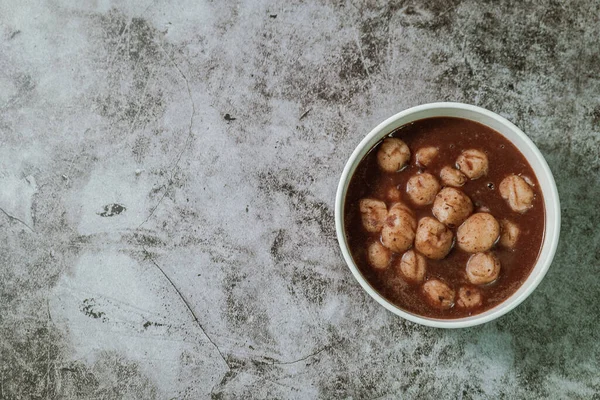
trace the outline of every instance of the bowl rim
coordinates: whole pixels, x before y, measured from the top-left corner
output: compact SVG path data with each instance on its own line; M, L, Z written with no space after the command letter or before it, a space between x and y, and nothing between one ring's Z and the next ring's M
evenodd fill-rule
M559 242L561 221L560 199L553 175L544 157L530 138L516 126L505 118L491 111L477 106L454 102L436 102L415 106L402 111L386 119L370 131L360 142L354 150L346 163L340 178L336 193L335 206L335 223L338 242L345 261L355 278L366 292L380 304L393 313L407 320L426 326L441 328L464 328L479 325L501 317L522 303L538 286L546 274L553 260ZM542 175L549 181L549 191L544 191L545 214L546 224L544 233L545 237L537 261L527 279L520 288L526 287L520 294L518 289L509 297L491 309L473 316L453 319L443 319L424 317L404 310L387 300L374 289L362 275L351 255L346 240L343 214L345 197L345 193L357 165L372 146L365 150L376 136L378 140L389 134L392 130L387 130L389 125L414 114L429 110L443 108L471 112L493 120L504 126L518 136L529 149L537 160L540 169L533 167L530 159L524 155L538 178ZM549 226L549 215L554 215L553 225ZM548 234L552 235L548 242L545 238ZM542 253L546 251L548 245L546 256L542 259ZM528 280L535 273L534 280ZM513 144L518 145L512 140L508 138Z

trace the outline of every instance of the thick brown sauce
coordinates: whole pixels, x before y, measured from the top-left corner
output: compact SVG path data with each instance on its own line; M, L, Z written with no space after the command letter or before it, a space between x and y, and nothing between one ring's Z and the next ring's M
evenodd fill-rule
M376 155L379 143L361 161L351 180L345 202L345 222L346 234L353 258L364 276L374 289L390 301L405 310L423 316L437 318L458 318L481 313L501 303L517 290L529 275L538 257L544 235L545 215L543 199L536 176L524 157L514 145L497 132L476 122L458 118L441 117L419 120L399 128L389 136L401 138L411 149L411 160L409 166L397 173L384 173L377 165ZM483 303L479 308L463 309L456 307L446 310L436 309L427 303L419 285L406 283L394 267L394 260L402 255L395 253L389 267L383 271L375 271L367 262L366 249L370 241L379 240L379 233L367 233L362 226L360 213L358 208L359 200L366 197L376 198L386 202L388 208L394 203L387 200L385 195L391 187L396 186L401 190L403 197L402 201L415 211L417 220L425 216L432 216L431 205L417 207L406 197L406 183L409 178L420 171L427 171L439 178L440 171L445 165L455 166L455 162L461 151L472 148L485 151L489 160L489 171L487 175L476 180L469 181L461 188L472 200L476 211L485 206L498 221L505 218L518 224L521 231L515 249L509 250L496 245L492 250L501 261L501 270L499 278L491 284L479 287L483 297ZM437 261L428 259L426 279L441 278L457 292L461 285L471 286L466 279L465 266L470 255L455 247L445 259ZM501 198L498 188L502 179L512 173L531 179L535 195L532 209L523 214L512 211L506 202ZM439 154L425 170L415 165L415 154L418 148L432 146L439 148Z

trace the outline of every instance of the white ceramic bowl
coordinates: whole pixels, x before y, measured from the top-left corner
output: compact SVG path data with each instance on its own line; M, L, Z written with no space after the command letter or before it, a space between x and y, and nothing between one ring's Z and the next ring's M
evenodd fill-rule
M458 103L431 103L410 108L391 117L377 126L364 138L351 155L343 171L337 191L335 209L335 217L337 236L344 258L353 274L365 291L386 308L392 312L408 320L424 325L443 328L460 328L473 326L493 320L507 313L521 303L534 291L546 274L554 256L558 244L560 231L560 210L559 197L553 176L543 156L533 142L518 128L503 117L480 107ZM491 128L500 133L514 144L526 158L535 173L543 193L545 208L545 232L541 251L534 267L528 278L516 292L503 302L488 311L469 317L454 319L444 319L428 318L405 311L387 300L376 291L362 275L354 261L349 250L345 232L344 215L344 203L349 183L359 163L372 147L395 129L414 121L432 117L458 117L475 121Z

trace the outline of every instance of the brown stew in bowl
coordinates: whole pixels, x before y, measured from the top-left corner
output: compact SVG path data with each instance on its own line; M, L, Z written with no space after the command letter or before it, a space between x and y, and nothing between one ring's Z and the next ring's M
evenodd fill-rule
M415 121L396 130L376 145L359 164L351 180L346 197L344 215L346 234L353 258L366 279L382 296L406 311L432 318L460 318L480 313L494 307L512 295L528 277L536 262L544 237L545 215L543 198L534 172L520 151L501 134L481 124L461 118L438 117Z

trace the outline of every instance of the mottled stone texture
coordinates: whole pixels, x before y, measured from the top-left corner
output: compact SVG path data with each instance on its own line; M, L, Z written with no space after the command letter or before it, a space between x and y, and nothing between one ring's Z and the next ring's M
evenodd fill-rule
M469 399L600 398L600 229L600 9L596 0L512 1L169 1L0 1L0 399L14 399L458 398ZM381 120L409 106L443 99L480 105L502 114L522 128L543 151L557 179L563 210L562 238L554 264L538 290L523 304L500 320L472 329L449 331L424 328L405 321L384 310L363 292L340 257L333 222L334 193L344 163L361 138Z

